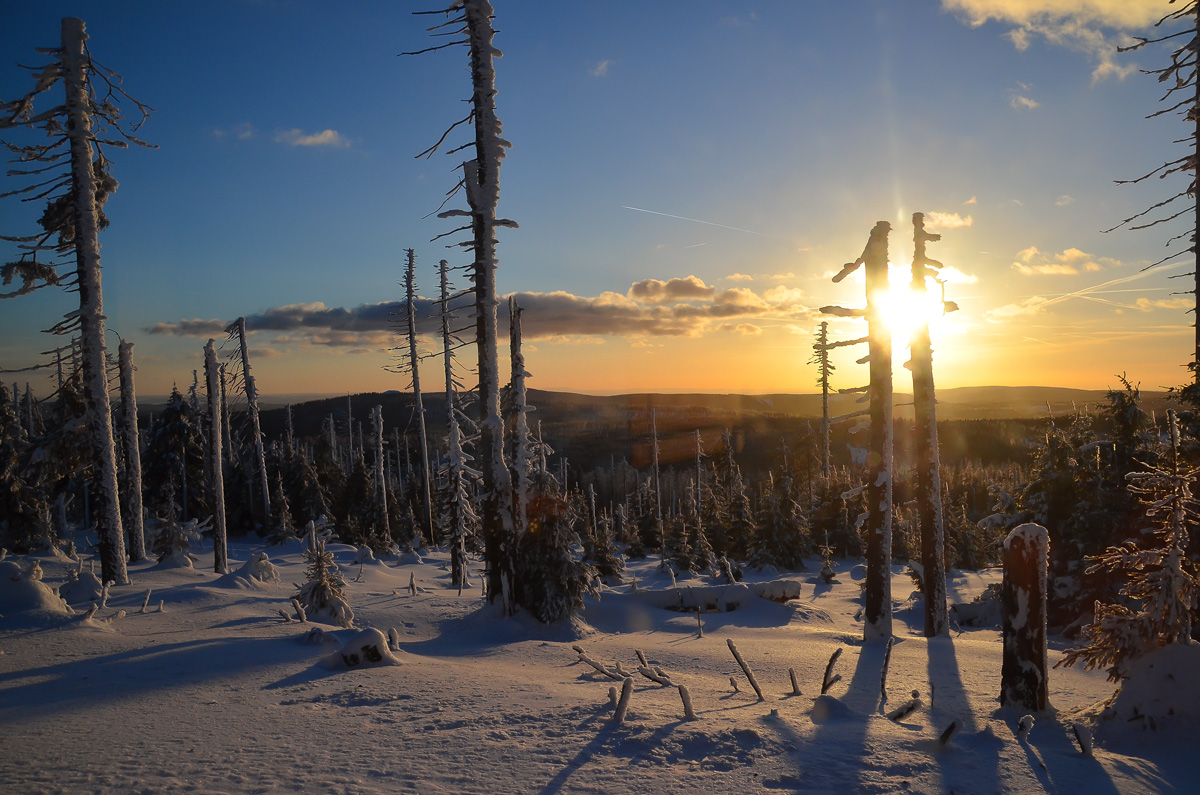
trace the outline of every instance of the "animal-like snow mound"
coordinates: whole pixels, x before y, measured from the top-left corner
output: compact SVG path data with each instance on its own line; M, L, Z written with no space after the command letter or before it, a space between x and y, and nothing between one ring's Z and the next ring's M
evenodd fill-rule
M220 586L254 590L260 589L267 583L280 584L280 575L276 566L271 562L267 553L263 552L255 555L245 562L238 570L222 576L214 584Z
M59 593L68 603L83 604L99 601L102 597L103 587L99 577L93 571L79 571L72 574L72 578L59 587Z
M366 628L352 635L339 652L328 659L333 667L350 667L381 665L401 665L400 660L396 658L389 648L386 636L378 628Z
M1100 732L1107 737L1126 732L1128 728L1156 730L1182 734L1200 730L1200 680L1195 673L1200 670L1200 642L1187 645L1172 644L1145 655L1129 664L1129 675L1110 705L1101 714Z
M7 615L38 612L56 616L72 616L73 611L54 589L42 582L40 578L40 568L25 569L15 561L0 561L0 615Z

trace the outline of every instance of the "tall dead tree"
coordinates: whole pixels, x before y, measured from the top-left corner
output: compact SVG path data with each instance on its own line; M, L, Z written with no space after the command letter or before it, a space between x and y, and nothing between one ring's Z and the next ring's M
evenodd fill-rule
M525 361L522 349L521 307L517 303L515 296L509 296L512 409L514 414L512 438L511 470L514 498L514 522L517 543L528 529L528 508L531 486L531 434L526 414L534 409L527 404L525 379L530 375L525 369Z
M864 641L883 641L892 636L891 587L891 540L893 438L892 337L880 311L880 298L888 289L888 236L890 224L881 221L875 225L862 254L856 261L846 264L832 281L839 282L864 265L867 303L865 309L849 309L830 306L820 308L823 313L847 317L865 317L868 324L868 356L859 363L869 363L870 379L866 390L869 396L869 443L867 459L866 575L864 601Z
M244 317L240 317L225 330L236 343L236 348L233 355L240 360L242 387L247 400L247 413L254 446L254 457L253 468L261 495L263 511L263 528L269 527L271 518L271 505L258 403L258 393L255 380L251 372L248 347L246 341L246 326Z
M425 527L425 534L430 544L434 543L432 524L432 492L425 413L420 384L419 359L417 344L416 323L415 253L413 249L406 249L405 285L406 301L405 307L407 343L409 359L407 369L411 376L421 455L422 489L422 521Z
M138 562L146 557L146 547L143 516L141 462L132 352L134 343L122 339L118 348L118 362L120 377L120 390L122 406L122 436L126 481L126 509L124 521L130 540L130 562Z
M1129 52L1176 39L1185 41L1170 53L1169 63L1162 67L1141 71L1170 86L1159 100L1166 106L1146 117L1150 119L1170 115L1179 116L1187 126L1187 133L1175 142L1189 144L1192 151L1134 179L1117 180L1117 184L1135 184L1156 176L1161 180L1175 173L1191 173L1187 187L1179 189L1170 197L1158 202L1141 212L1126 218L1106 232L1124 227L1133 230L1150 228L1182 218L1187 222L1187 228L1166 240L1167 248L1183 239L1190 240L1191 246L1171 252L1146 268L1158 266L1189 253L1200 257L1200 191L1198 185L1200 158L1200 80L1196 79L1200 58L1200 2L1196 0L1181 0L1178 8L1155 23L1156 28L1183 22L1188 26L1175 32L1155 37L1135 37L1135 43L1117 51ZM1193 384L1183 390L1184 397L1191 402L1200 403L1200 323L1194 319L1194 359L1187 365L1193 374ZM1194 267L1192 272L1179 275L1193 277L1192 289L1179 293L1195 295L1200 301L1200 267ZM1198 308L1194 305L1192 311L1195 319Z
M207 397L209 417L209 451L208 459L213 498L213 529L214 569L216 574L226 574L228 565L227 533L224 493L223 458L222 450L223 440L223 427L220 388L220 368L214 340L210 339L204 348Z
M947 635L949 631L946 596L946 578L944 560L944 527L935 393L932 360L932 349L928 319L923 316L913 330L910 343L915 423L915 493L921 538L922 586L924 597L924 633L926 637ZM914 228L914 253L911 288L915 300L924 303L928 279L937 280L941 263L926 256L926 243L940 240L940 235L925 231L923 214L917 211L912 217ZM948 309L957 305L944 304Z
M105 318L103 311L99 233L108 223L101 208L118 185L108 172L107 146L147 145L132 135L151 109L128 96L120 87L119 75L95 63L86 44L88 38L83 20L65 17L61 24L61 46L39 50L51 56L51 62L34 70L35 87L19 100L0 102L0 132L5 133L4 143L20 167L9 172L12 176L33 177L35 183L0 196L24 195L23 201L46 201L46 209L39 221L43 231L35 235L1 238L17 244L22 253L17 261L5 263L0 271L4 286L17 281L21 286L0 296L10 298L65 281L59 271L74 265L74 281L65 282L79 293L79 309L51 328L52 334L79 334L83 396L92 475L90 496L97 528L103 580L124 583L128 580L124 535L119 502L116 459L106 373ZM47 110L35 112L36 99L61 81L65 102ZM141 112L141 122L124 125L118 103L127 99ZM43 134L28 145L10 139L7 132L24 128ZM42 252L54 252L52 261L38 259Z
M471 230L472 238L460 245L473 251L472 281L475 295L476 337L478 356L480 431L480 460L483 484L481 520L485 544L489 602L500 599L504 615L516 613L518 596L522 591L517 579L515 531L513 520L511 481L504 454L504 428L501 414L498 357L496 270L496 227L517 227L514 221L498 218L499 169L509 143L501 135L501 125L496 115L494 59L502 54L494 46L493 10L489 0L457 0L441 11L424 13L445 14L449 19L431 30L446 30L464 36L420 52L466 44L469 49L470 71L473 89L468 116L450 126L440 140L417 157L432 155L455 127L467 123L474 123L474 157L462 164L463 178L451 194L464 189L470 210L451 210L440 213L440 217L469 217L469 224L453 231Z
M388 495L385 477L383 429L382 405L376 405L372 410L370 415L372 426L372 439L374 451L374 462L375 498L377 502L377 511L382 527L376 529L385 537L390 539L391 535L388 517Z
M444 493L439 502L439 522L442 535L450 549L451 559L451 582L461 592L467 581L467 539L473 535L479 519L471 500L471 482L481 474L470 467L471 456L467 453L461 427L457 391L460 385L455 376L453 350L459 344L451 327L450 289L447 260L441 260L439 264L440 286L440 308L448 424L446 443L447 449Z

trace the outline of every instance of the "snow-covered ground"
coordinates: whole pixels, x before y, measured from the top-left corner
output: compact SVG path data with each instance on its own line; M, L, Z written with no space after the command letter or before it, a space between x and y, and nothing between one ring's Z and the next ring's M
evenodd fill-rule
M670 583L651 560L632 565L625 585L605 590L573 625L542 626L521 617L503 620L483 606L478 583L461 595L449 587L448 555L354 564L355 548L330 545L346 578L357 629L283 620L304 571L301 545L267 548L282 583L211 573L211 550L198 552L198 569L132 565L132 585L116 587L92 619L87 588L76 585L73 617L46 610L28 581L0 588L0 790L8 792L165 792L679 793L761 791L1023 793L1196 792L1199 770L1192 723L1150 731L1099 727L1093 756L1082 755L1071 734L1072 722L1097 725L1084 709L1115 690L1102 673L1060 668L1051 672L1052 713L1038 715L1028 736L1017 736L1021 714L998 709L1000 646L998 629L969 629L932 642L920 636L920 604L909 601L911 582L898 566L893 580L897 620L885 704L879 699L884 648L861 645L860 590L851 561L836 566L840 584L818 585L811 573L747 575L747 580L799 579L802 598L782 604L750 596L733 612L706 612L699 637L696 616L654 607ZM397 631L398 652L348 668L338 651L364 627ZM624 722L616 725L609 690L623 685L581 661L576 645L600 665L632 673L632 692ZM38 560L47 586L63 585L75 563L46 555L7 559L5 575ZM690 693L697 719L685 720L679 690L638 675L639 652ZM952 572L951 601L967 601L1000 575ZM732 640L764 690L759 701L726 642ZM263 551L262 545L232 544L233 571ZM825 666L837 648L844 649L832 672L842 677L820 698ZM922 702L914 712L893 722L884 715L911 698L915 689ZM937 738L955 720L960 728L944 747ZM793 667L802 695L792 695L788 669ZM1063 643L1055 638L1049 660L1059 660ZM678 585L714 585L698 578Z

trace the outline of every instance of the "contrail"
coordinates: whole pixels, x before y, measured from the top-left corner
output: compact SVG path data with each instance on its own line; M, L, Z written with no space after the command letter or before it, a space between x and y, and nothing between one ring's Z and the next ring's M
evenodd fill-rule
M621 207L624 209L692 222L749 234L776 239L786 239L771 235L755 231L697 219L691 218L635 207L622 205Z

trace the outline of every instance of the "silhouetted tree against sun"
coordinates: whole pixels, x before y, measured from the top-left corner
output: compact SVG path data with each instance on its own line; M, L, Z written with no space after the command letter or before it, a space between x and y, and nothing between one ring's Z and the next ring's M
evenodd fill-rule
M876 223L861 256L852 263L847 263L833 279L836 284L861 266L865 268L867 305L865 309L851 309L829 306L820 308L823 313L848 317L866 317L868 325L868 355L865 360L869 364L870 378L868 386L840 391L856 392L867 391L869 396L869 428L866 534L866 565L864 608L864 641L882 641L892 636L892 620L890 586L892 499L893 407L891 333L882 316L878 298L888 290L888 235L891 225L883 221Z
M1155 23L1155 28L1181 21L1190 23L1187 28L1155 38L1135 37L1137 43L1121 48L1117 52L1130 52L1181 37L1186 42L1171 52L1169 63L1159 68L1142 70L1144 74L1156 76L1159 83L1171 85L1160 99L1167 106L1149 115L1147 119L1176 114L1189 124L1188 133L1175 142L1189 144L1193 151L1166 163L1135 179L1118 180L1117 184L1139 183L1154 176L1163 179L1175 173L1191 172L1191 180L1186 188L1138 213L1124 219L1106 232L1124 227L1133 230L1153 227L1181 218L1189 220L1188 229L1167 239L1167 247L1183 239L1190 240L1191 246L1167 254L1146 269L1171 261L1190 252L1196 255L1200 250L1200 200L1197 179L1197 167L1200 155L1200 83L1197 79L1197 65L1200 52L1200 2L1196 0L1180 0L1178 8ZM1200 404L1200 323L1194 323L1195 339L1193 360L1188 366L1193 374L1193 383L1183 390L1183 397L1192 405ZM1193 276L1193 289L1182 293L1200 296L1200 267L1180 276ZM1181 199L1191 200L1181 205ZM1177 0L1168 0L1174 6Z
M101 208L118 184L109 173L106 146L147 145L131 135L152 110L128 96L119 86L120 76L95 62L86 44L88 38L83 20L64 17L61 27L61 45L40 51L51 55L51 62L35 70L35 88L18 100L0 103L0 132L23 128L46 133L37 143L22 146L5 136L5 144L22 168L10 172L18 176L34 176L35 184L2 195L29 194L25 201L47 200L46 210L40 220L42 234L4 238L24 250L18 261L7 263L0 270L5 286L18 279L22 286L0 297L12 297L63 281L57 270L73 258L76 269L72 285L79 294L80 307L51 329L56 334L79 332L86 422L92 465L92 501L96 517L103 581L127 582L126 554L118 492L116 459L106 369L105 321L101 288L99 231L108 225ZM40 113L34 110L36 98L61 81L66 101ZM130 101L142 115L137 125L124 124L117 103L121 99ZM58 261L44 262L37 256L50 251Z

